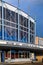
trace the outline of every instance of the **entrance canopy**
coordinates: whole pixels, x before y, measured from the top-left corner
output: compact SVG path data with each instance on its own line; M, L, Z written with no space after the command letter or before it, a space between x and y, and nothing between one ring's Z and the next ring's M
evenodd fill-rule
M0 50L8 50L12 49L21 50L19 49L24 50L25 50L36 51L34 52L41 51L39 52L43 51L43 46L41 46L33 44L29 44L18 42L13 42L5 41L1 41L0 44Z

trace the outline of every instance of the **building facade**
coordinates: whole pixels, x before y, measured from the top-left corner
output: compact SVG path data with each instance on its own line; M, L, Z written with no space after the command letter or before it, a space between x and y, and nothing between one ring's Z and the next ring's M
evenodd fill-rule
M35 45L36 43L36 45L43 46L43 38L37 36L36 39ZM37 54L36 59L37 57L38 61L43 61L43 53L39 53L41 54Z
M35 42L34 38L35 40L35 23L34 19L33 19L25 13L17 8L10 5L6 3L1 3L0 1L0 39L2 40L4 40L7 41L5 40L10 41L15 41L25 43L29 43L34 44Z
M30 49L33 50L34 48L38 48L37 49L42 47L38 46L40 47L36 46L35 45L35 37L36 33L35 28L36 24L34 19L21 10L3 1L0 1L0 62L10 62L11 61L12 63L12 58L14 62L16 58L16 61L21 61L19 60L23 61L21 60L28 61L31 59L35 59L35 55L33 51L30 51Z

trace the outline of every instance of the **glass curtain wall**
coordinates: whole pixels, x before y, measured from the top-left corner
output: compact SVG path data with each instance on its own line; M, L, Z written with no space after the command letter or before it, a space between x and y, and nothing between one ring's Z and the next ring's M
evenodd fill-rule
M18 14L8 9L4 8L4 39L7 40L18 41ZM28 43L28 19L24 17L21 15L19 15L19 34L20 32L19 36L19 38L20 36L19 41L22 42Z
M4 9L4 20L5 18L4 25L4 38L5 40L16 41L18 40L18 14L5 8Z
M14 41L18 41L18 13L14 13L16 12L10 10L6 8L3 8L3 13L4 17L3 15L4 19L4 40ZM19 42L29 43L28 42L28 38L30 32L30 35L30 42L33 43L34 43L34 33L35 35L34 27L35 27L33 22L31 20L30 23L30 31L29 33L29 27L28 29L29 25L28 22L29 22L27 18L19 14ZM0 39L2 39L2 19L1 21L2 15L2 7L0 7Z
M24 17L21 15L19 15L19 17L20 21L19 19L20 26L19 24L20 30L19 29L20 34L19 36L20 38L20 42L25 42L26 43L27 42L28 44L28 19Z
M35 29L34 31L35 26L34 28L34 24L31 20L30 23L30 43L33 44L34 44L35 34Z

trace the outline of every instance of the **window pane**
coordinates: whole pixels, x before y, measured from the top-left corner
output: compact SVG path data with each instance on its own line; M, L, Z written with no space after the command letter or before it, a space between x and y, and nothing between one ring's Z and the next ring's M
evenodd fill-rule
M16 13L12 11L10 11L10 21L17 23L16 22Z
M19 58L21 58L21 53L19 53Z
M4 21L4 24L8 26L10 26L10 22Z
M25 52L25 58L27 58L27 52Z
M20 30L22 30L26 32L28 32L28 29L22 26L20 26Z
M0 20L0 24L2 24L2 20Z
M16 23L18 23L18 13L16 13Z
M15 58L18 58L18 52L15 53Z
M10 23L10 26L13 27L18 28L18 25L13 23Z
M20 28L21 30L25 30L24 29L21 25Z
M0 5L0 18L2 18L2 7Z
M20 42L24 42L24 43L28 42L28 33L24 32L25 31L20 31Z
M25 17L24 18L23 22L25 27L27 26L27 21Z
M30 29L34 31L34 23L30 21Z
M10 22L10 10L6 9L5 10L5 14L6 20L9 20Z
M14 23L12 23L9 21L4 21L4 24L11 27L16 28L18 28L18 25Z
M6 19L6 14L5 16L6 12L6 9L4 7L3 10L4 14L3 12L3 18Z
M33 44L34 44L34 35L30 34L30 43Z
M23 16L20 15L19 17L20 21L20 24L23 25Z
M11 53L11 59L14 59L14 53Z
M28 20L27 18L27 29L29 27Z
M23 42L23 31L20 31L20 41Z
M35 34L35 32L31 30L30 29L30 34Z
M16 41L18 40L18 31L19 30L15 29L9 27L5 27L4 36L5 34L5 40L9 40Z
M27 31L26 27L25 29L24 27L24 31Z
M28 42L28 33L24 32L24 42Z

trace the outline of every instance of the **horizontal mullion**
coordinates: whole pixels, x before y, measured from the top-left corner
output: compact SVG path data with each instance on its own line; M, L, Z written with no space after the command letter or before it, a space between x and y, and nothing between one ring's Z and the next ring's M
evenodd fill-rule
M31 32L36 32L34 31L30 29Z
M18 24L12 21L7 21L9 20L4 19L4 21L12 23L18 25Z
M4 26L14 29L18 29L18 28L6 25L4 25Z
M19 29L19 31L22 31L27 33L29 33L23 30Z
M23 25L18 25L20 26L28 29L28 27L26 27Z

